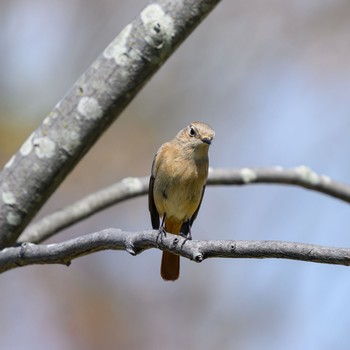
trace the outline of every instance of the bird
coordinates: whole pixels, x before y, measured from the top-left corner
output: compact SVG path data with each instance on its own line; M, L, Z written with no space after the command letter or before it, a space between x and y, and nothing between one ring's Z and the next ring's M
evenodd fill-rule
M192 225L198 214L205 190L209 164L208 151L215 135L213 128L204 122L195 121L177 133L174 139L163 144L158 150L153 160L148 193L148 205L153 229L159 230L160 234L172 233L181 235L188 239L192 239L191 230ZM160 272L164 281L174 281L179 278L180 266L180 257L168 251L163 251Z

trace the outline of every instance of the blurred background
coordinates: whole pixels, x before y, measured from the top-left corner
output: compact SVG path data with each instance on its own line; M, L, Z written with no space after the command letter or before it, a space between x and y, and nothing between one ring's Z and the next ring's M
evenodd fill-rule
M68 177L38 215L40 217L127 176L148 175L156 149L194 119L208 122L216 131L216 138L210 150L211 167L283 166L292 167L304 164L341 182L350 182L349 139L350 121L349 93L350 89L350 2L345 0L251 0L231 0L222 2L170 59ZM101 252L75 260L69 268L60 266L38 266L15 269L0 276L0 341L2 349L181 349L349 349L350 268L283 260L213 259L197 264L183 259L180 279L175 283L164 283L159 276L160 251L152 250L135 257L123 252ZM0 6L0 167L4 164L84 71L124 26L147 5L149 1L75 0L2 0ZM193 229L194 239L286 240L344 247L350 246L350 206L338 200L298 188L278 185L252 185L241 187L209 187ZM111 227L134 231L151 228L146 196L120 204L62 232L49 241L54 242Z

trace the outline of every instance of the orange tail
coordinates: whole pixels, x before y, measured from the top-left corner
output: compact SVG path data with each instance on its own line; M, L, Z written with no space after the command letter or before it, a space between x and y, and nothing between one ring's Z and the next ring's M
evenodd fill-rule
M161 277L166 281L174 281L179 278L180 266L180 257L167 251L163 251L161 265L161 271L160 269ZM165 219L165 230L170 233L177 234L181 231L181 223Z
M166 281L174 281L178 279L180 270L180 258L179 256L166 251L163 251L162 255L161 270L161 277Z

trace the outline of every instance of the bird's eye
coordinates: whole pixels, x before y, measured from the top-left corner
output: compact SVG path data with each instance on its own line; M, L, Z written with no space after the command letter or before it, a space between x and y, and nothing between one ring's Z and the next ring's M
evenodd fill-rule
M195 129L191 126L189 131L189 135L192 137L196 136L196 134L197 134Z

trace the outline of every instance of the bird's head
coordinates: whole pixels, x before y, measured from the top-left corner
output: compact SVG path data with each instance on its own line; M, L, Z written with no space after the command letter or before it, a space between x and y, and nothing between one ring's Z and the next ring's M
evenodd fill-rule
M182 148L182 152L185 157L193 157L194 159L201 160L208 158L208 150L211 143L215 135L214 131L208 124L201 122L196 121L192 123L178 133L176 137L177 141L181 144Z
M177 138L180 142L192 147L193 148L208 148L212 141L215 135L214 130L208 124L201 122L196 121L192 123L178 133Z

